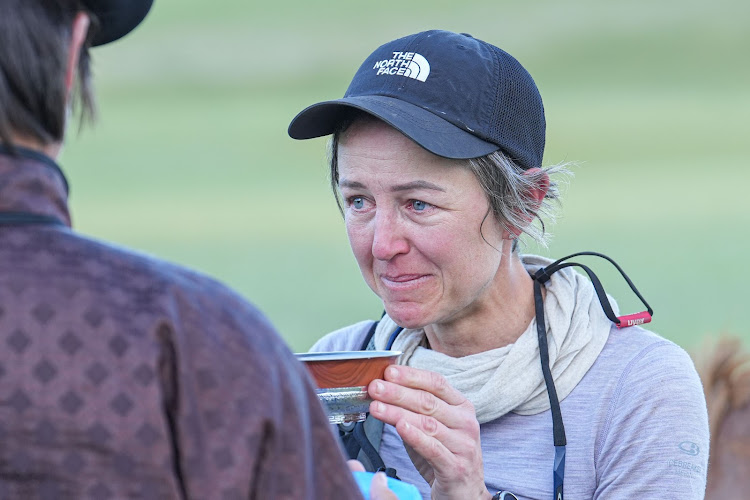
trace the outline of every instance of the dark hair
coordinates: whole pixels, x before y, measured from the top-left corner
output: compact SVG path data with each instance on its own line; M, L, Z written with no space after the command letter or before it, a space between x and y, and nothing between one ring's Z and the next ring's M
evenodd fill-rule
M331 136L328 148L328 162L330 170L330 186L334 195L339 211L343 215L344 213L339 191L338 147L341 135L348 130L353 123L358 120L378 120L374 117L361 111L352 109L340 119L338 124Z
M68 103L65 82L65 73L73 22L77 13L86 10L79 0L0 0L0 141L12 147L12 136L16 135L38 141L45 145L61 141L64 135ZM79 55L77 82L72 95L72 105L79 110L81 123L92 120L94 116L94 99L91 85L89 48L96 26L96 19L90 14L92 20L88 35Z
M485 156L471 159L459 160L459 165L472 171L479 182L489 202L489 212L511 233L516 228L521 228L522 232L541 245L546 245L548 235L544 224L543 217L553 221L556 215L554 205L560 202L559 184L551 176L570 176L569 163L565 163L544 167L541 171L530 174L500 150ZM365 112L353 111L342 119L332 135L329 148L330 183L339 209L343 216L343 208L338 189L339 178L338 157L338 149L341 136L357 120L379 120ZM550 177L548 190L540 205L530 194L538 185L546 173ZM512 249L517 248L517 240Z

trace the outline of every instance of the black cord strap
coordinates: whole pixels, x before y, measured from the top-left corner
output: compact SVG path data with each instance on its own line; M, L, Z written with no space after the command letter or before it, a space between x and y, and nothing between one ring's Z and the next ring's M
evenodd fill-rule
M566 437L558 398L552 376L550 366L543 301L540 282L535 280L534 283L534 290L536 321L542 371L550 403L553 422L553 437L555 446L566 446Z
M550 403L553 427L553 440L555 448L555 456L553 468L553 483L554 499L563 500L563 483L565 463L566 443L566 438L560 406L550 367L543 299L540 280L534 279L534 291L535 309L539 347L542 371Z
M567 267L576 266L582 268L586 273L590 279L604 311L608 318L619 328L632 326L651 322L653 314L653 310L624 271L616 262L606 255L595 252L587 252L575 253L557 260L551 264L538 270L533 276L534 280L543 284L547 282L556 271ZM618 271L628 284L631 289L646 307L647 311L620 316L616 316L607 298L606 293L600 281L590 268L582 264L571 262L564 263L564 261L577 256L587 256L585 255L601 257L611 263Z
M542 292L541 286L551 279L552 274L567 267L576 266L582 268L587 274L591 281L604 312L608 318L620 328L650 322L653 314L652 309L620 266L608 256L594 252L579 252L560 259L545 267L540 268L532 277L534 281L535 312L542 370L549 399L553 423L553 435L555 450L553 470L553 491L555 500L563 500L563 489L566 449L566 439L559 401L551 372ZM613 310L602 285L595 273L587 266L577 263L565 261L571 258L584 255L595 256L603 258L615 266L633 291L646 307L647 311L617 317Z

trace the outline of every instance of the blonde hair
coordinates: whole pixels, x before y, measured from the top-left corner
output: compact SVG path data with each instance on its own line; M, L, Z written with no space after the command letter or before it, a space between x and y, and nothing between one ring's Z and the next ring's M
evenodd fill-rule
M520 231L539 244L546 246L549 238L545 224L545 219L549 222L554 222L560 203L560 183L555 179L562 176L567 177L572 175L568 163L557 164L536 170L525 170L499 150L485 156L464 160L466 167L474 173L487 197L492 213L508 232L515 234ZM532 194L547 182L549 178L549 185L541 204Z

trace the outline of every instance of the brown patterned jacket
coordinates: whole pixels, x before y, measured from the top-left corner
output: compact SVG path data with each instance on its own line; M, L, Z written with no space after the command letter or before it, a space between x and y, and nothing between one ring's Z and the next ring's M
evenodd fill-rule
M230 290L208 277L153 258L79 235L70 228L66 181L54 161L25 149L15 158L2 148L0 155L0 270L0 498L31 498L266 499L361 498L305 372L261 313Z

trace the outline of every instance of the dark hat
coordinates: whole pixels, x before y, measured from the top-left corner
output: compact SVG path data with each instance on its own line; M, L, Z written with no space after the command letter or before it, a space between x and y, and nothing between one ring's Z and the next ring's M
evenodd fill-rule
M99 28L93 39L92 45L97 46L109 43L118 39L129 33L143 21L152 6L153 0L83 0L83 4L99 19Z
M375 50L359 68L343 98L314 104L301 112L292 120L287 133L294 139L306 139L328 135L355 109L364 111L384 121L436 155L451 158L475 158L500 150L524 168L541 167L545 141L545 120L542 99L532 78L516 59L499 48L466 34L434 30L407 36L385 44Z

